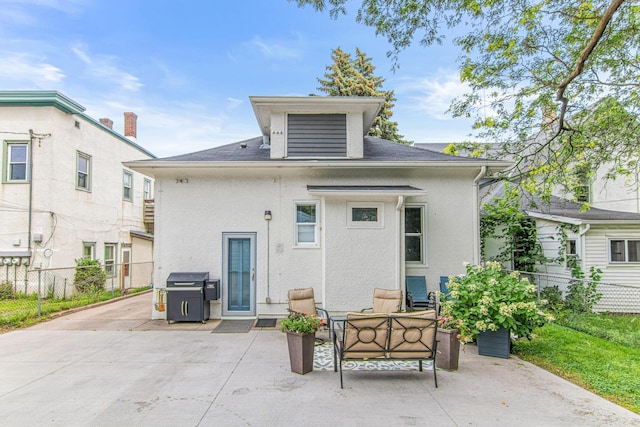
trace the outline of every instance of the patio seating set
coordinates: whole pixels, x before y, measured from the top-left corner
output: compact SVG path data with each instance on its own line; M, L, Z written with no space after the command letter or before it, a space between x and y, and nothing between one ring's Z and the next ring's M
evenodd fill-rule
M375 288L372 307L356 312L348 312L343 315L330 316L327 311L316 306L313 293L313 288L295 289L289 291L289 310L307 315L318 316L329 330L333 348L333 360L334 372L340 372L340 384L343 389L343 362L348 361L360 361L365 360L369 362L397 360L417 361L419 370L423 372L423 362L429 362L433 371L434 382L437 389L436 365L435 361L437 353L437 304L434 297L427 294L426 285L422 276L422 280L407 280L407 312L401 312L402 300L402 290L398 289L394 290Z

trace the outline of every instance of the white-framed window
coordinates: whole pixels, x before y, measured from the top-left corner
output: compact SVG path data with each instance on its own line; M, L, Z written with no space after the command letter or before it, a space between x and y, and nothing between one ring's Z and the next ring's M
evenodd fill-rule
M405 205L405 262L413 264L427 264L426 243L426 205Z
M5 142L5 156L6 161L4 165L3 164L4 172L3 181L9 183L24 183L28 182L29 176L29 164L28 160L29 156L29 144L26 142Z
M610 254L609 259L611 263L635 263L640 262L640 239L610 239L609 244Z
M382 228L384 225L384 204L380 202L347 202L347 223L348 227L359 228Z
M315 247L319 246L319 223L318 219L319 209L319 205L317 201L303 201L295 203L295 247Z
M123 173L123 199L128 201L132 201L133 197L133 173L125 170Z
M96 243L94 242L83 242L82 256L83 258L92 260L95 259L95 253Z
M577 239L567 239L566 244L565 250L566 260L566 264L568 267L572 260L575 260L579 258L578 246L578 242Z
M151 180L146 178L144 180L143 188L143 192L144 200L151 200L153 197L152 189L151 184Z
M105 243L104 248L104 269L107 277L114 277L116 272L115 265L116 267L116 254L117 244L113 243Z
M91 156L84 153L77 151L77 167L76 188L81 190L90 191L91 189Z

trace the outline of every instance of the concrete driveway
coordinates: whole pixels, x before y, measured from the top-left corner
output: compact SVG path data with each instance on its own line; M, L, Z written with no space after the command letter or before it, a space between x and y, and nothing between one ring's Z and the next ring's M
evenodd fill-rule
M33 327L0 335L0 426L13 426L310 426L640 426L640 416L620 407L515 357L504 359L478 356L476 346L466 345L461 355L460 369L454 372L438 371L439 388L435 389L431 371L345 371L345 389L340 389L338 374L330 370L318 370L303 376L290 373L285 335L273 328L254 329L247 333L210 333L218 322L168 324L164 321L150 320L151 294L147 293L102 306L69 314Z

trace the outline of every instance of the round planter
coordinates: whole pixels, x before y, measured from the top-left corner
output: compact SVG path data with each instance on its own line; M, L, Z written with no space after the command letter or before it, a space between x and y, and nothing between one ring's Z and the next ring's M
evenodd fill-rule
M437 334L438 346L437 344L436 366L437 368L450 371L458 369L460 342L458 338L458 329L438 329Z
M289 353L291 371L303 375L313 370L314 351L315 343L315 334L304 334L288 331L286 331Z

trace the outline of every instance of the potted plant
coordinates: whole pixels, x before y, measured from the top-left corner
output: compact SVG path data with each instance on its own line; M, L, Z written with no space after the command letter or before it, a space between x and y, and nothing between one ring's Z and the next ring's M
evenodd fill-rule
M438 341L436 363L437 368L451 371L458 369L460 342L460 336L458 328L458 321L452 317L440 315L438 319L437 339Z
M448 300L442 304L442 314L456 320L462 342L478 341L478 354L508 358L510 352L511 336L530 338L533 329L554 318L542 309L546 301L538 301L536 287L517 272L504 272L498 262L488 262L480 265L466 265L466 274L456 277L450 277L447 285L449 291Z
M305 374L313 370L313 363L315 340L315 332L322 326L321 321L317 316L303 314L296 312L291 312L289 316L281 321L280 330L287 333L287 339L291 369L291 371L300 374Z

